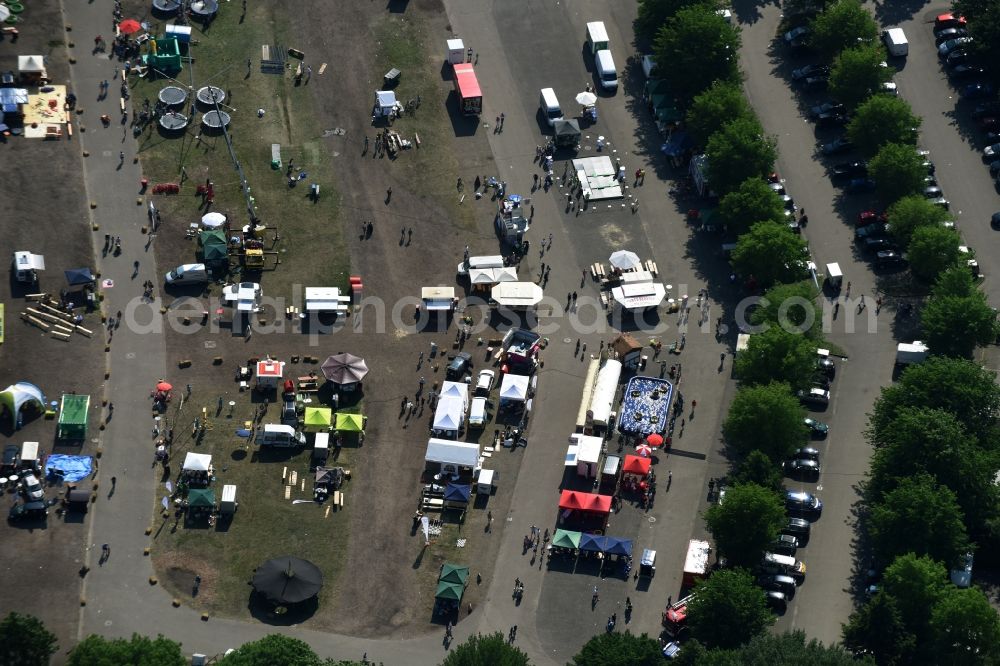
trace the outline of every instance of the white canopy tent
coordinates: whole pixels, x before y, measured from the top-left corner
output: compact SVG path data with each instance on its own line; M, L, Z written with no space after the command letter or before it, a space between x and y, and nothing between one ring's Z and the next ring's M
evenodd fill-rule
M212 456L208 454L204 454L192 452L187 452L183 465L182 470L187 471L202 471L207 472L211 466Z
M388 117L394 115L397 110L396 108L398 104L395 93L391 91L382 90L375 93L375 107L372 114L377 117L384 116Z
M570 443L577 447L576 457L577 471L579 475L589 477L597 476L598 464L602 450L603 438L578 434L574 434L570 436Z
M594 387L588 416L592 423L599 426L604 426L608 425L622 370L622 363L614 359L608 359L602 367L598 370L596 382Z
M625 310L642 310L659 306L666 296L666 288L663 284L655 282L651 272L641 270L622 274L621 285L612 289L612 295L616 303Z
M222 227L225 223L227 218L224 214L215 211L205 214L201 219L201 226L210 229Z
M456 437L463 426L465 418L465 406L463 401L459 398L445 398L438 401L432 425L432 430L438 433L448 434Z
M424 462L435 463L446 466L474 469L478 466L480 451L478 444L431 438L428 442Z
M18 58L18 68L20 73L39 73L44 75L46 71L43 55L20 55Z
M223 298L225 302L235 303L234 307L240 312L255 312L259 310L260 300L262 297L262 291L260 285L256 283L245 282L241 283L228 285L223 288Z
M522 402L527 399L529 386L529 377L521 375L505 374L502 380L500 390L500 399L503 401L515 401Z
M541 301L544 295L543 289L538 285L532 282L511 281L498 283L491 291L491 298L499 305L514 308L526 308L535 306Z
M462 382L443 381L439 396L440 399L453 398L458 398L462 400L463 406L467 406L468 402L468 393L469 389L468 385Z
M305 287L305 310L308 312L335 312L340 313L347 312L349 308L350 297L345 295L341 295L339 288L335 287Z

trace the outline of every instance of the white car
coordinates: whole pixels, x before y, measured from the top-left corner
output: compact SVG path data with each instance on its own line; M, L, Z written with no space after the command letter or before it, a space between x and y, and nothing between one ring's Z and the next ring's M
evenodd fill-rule
M40 501L44 499L44 489L34 474L29 473L22 476L23 491L28 501Z
M478 373L475 391L476 396L488 396L492 388L495 377L495 371L488 369L483 369Z
M488 403L486 397L477 397L472 399L469 418L469 423L470 427L484 427L488 419Z

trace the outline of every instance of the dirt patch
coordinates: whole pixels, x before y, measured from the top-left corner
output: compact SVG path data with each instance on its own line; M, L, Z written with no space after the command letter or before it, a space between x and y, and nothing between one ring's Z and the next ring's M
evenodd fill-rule
M219 573L210 560L175 551L161 553L154 560L155 567L162 577L161 584L175 596L180 598L197 597L199 603L209 606L214 605L218 588ZM196 584L196 579L200 575L200 583Z

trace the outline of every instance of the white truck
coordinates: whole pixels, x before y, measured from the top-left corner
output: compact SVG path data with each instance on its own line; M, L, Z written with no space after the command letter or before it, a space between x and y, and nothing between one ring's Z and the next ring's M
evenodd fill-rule
M28 284L36 284L38 281L37 271L45 269L45 265L44 256L25 251L16 251L13 255L12 263L16 281Z
M906 57L908 53L908 41L903 30L897 27L885 29L881 35L885 44L891 57Z
M896 358L895 362L897 366L901 366L923 362L927 357L930 349L920 341L915 341L910 343L900 343L897 345Z

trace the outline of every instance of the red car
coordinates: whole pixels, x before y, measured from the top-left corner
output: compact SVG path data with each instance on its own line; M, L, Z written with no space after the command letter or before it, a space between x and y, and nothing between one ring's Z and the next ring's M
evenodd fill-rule
M859 213L856 223L856 228L864 227L877 222L879 218L878 214L875 211L867 210Z
M956 16L951 13L944 13L936 17L935 24L935 30L943 29L953 27L965 27L966 23L965 17L961 16Z

